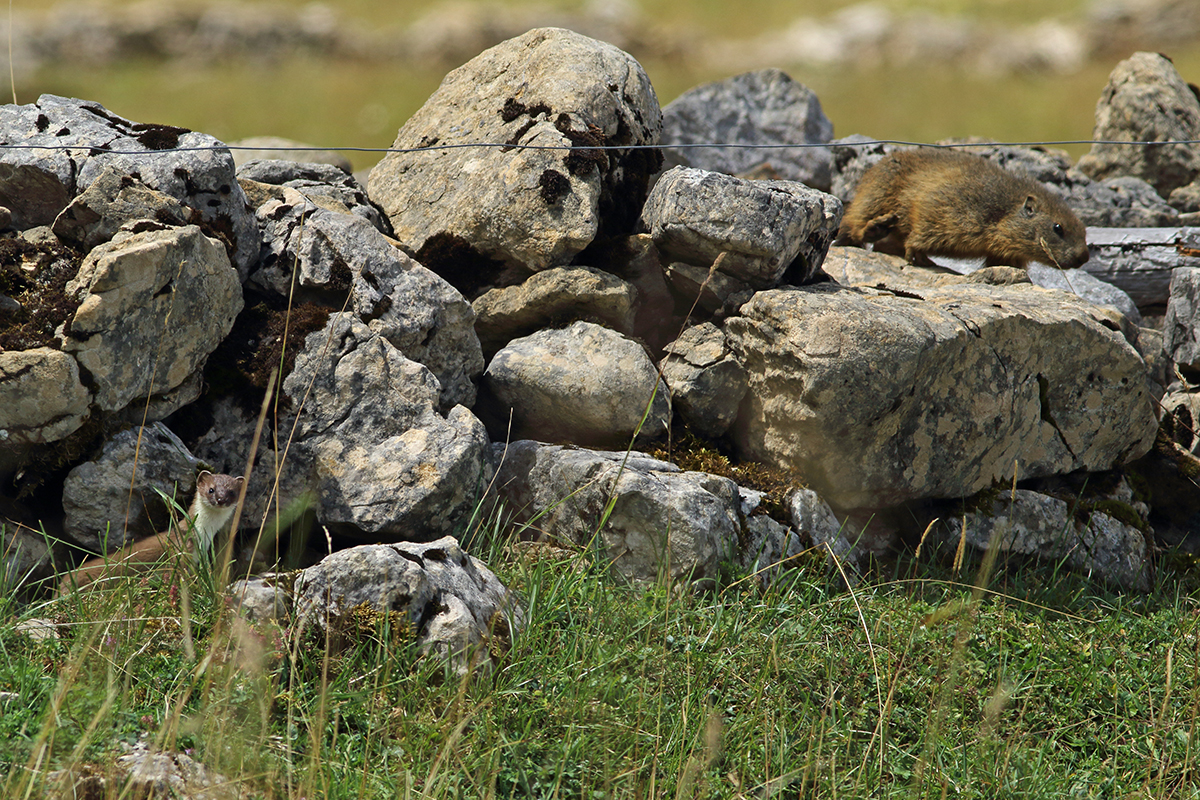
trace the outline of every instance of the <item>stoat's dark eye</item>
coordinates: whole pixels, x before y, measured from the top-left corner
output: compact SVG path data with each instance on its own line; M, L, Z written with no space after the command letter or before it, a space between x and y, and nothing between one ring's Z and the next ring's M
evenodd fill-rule
M1061 223L1055 223L1053 226L1053 230L1055 234L1059 236L1060 238L1065 236L1065 231Z

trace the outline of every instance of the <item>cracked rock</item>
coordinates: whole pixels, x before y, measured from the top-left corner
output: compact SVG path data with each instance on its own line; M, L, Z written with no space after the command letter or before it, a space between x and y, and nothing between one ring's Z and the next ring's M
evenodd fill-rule
M758 293L724 328L731 347L747 370L749 390L731 435L740 454L798 472L835 508L880 508L919 498L967 496L1000 481L1048 475L1111 468L1147 453L1158 430L1144 361L1122 335L1097 321L1104 311L1066 293L1021 284L987 285L957 282L890 293L876 289L824 285Z

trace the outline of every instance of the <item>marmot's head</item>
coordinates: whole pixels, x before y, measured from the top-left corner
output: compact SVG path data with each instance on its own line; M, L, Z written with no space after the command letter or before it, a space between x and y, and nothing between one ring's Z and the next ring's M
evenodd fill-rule
M1089 260L1089 253L1086 241L1086 228L1068 205L1045 191L1027 194L1019 209L1005 218L998 227L1001 245L1010 251L1010 255L1025 261L1034 261L1065 269L1077 268Z

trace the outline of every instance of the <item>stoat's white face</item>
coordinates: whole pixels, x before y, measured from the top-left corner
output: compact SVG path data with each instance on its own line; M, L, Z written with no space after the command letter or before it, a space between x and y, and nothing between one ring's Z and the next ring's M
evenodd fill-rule
M196 496L192 510L192 530L199 548L206 549L210 547L218 532L229 523L239 497L244 478L202 471L197 480Z

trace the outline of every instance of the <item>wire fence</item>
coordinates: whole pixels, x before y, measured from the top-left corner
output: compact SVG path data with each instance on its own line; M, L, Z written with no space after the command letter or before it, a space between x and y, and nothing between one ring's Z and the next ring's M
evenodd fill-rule
M942 144L892 139L852 141L839 141L820 143L750 143L728 142L637 144L572 144L550 145L516 144L509 142L476 142L433 144L406 148L308 145L278 146L232 145L220 144L129 150L115 149L85 144L0 144L0 151L11 150L75 151L84 149L116 155L149 155L172 152L194 152L203 151L310 152L317 151L398 154L477 148L497 148L505 150L564 151L585 149L589 150L618 151L677 149L732 149L777 150L833 148L858 148L889 145L950 149L981 147L1051 147L1071 145L1106 145L1156 147L1200 145L1200 140L1194 139L1155 141L1130 141L1098 139L998 142L966 142Z

